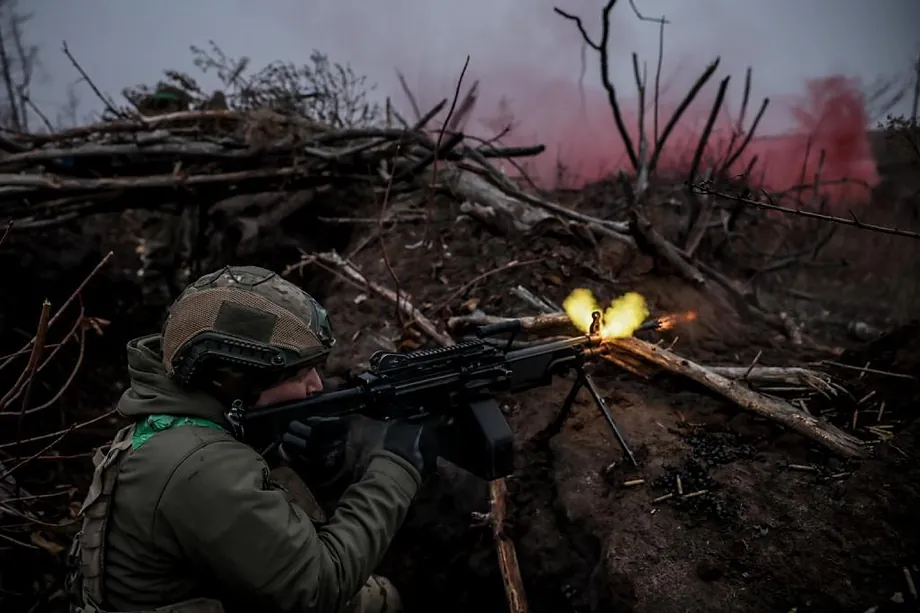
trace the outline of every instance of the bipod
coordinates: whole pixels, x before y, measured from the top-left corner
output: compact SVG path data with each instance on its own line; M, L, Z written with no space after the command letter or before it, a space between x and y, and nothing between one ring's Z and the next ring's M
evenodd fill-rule
M569 414L578 393L583 387L587 388L594 402L599 409L625 455L626 455L635 468L639 466L632 451L590 374L586 373L583 366L579 365L576 369L577 377L571 389L564 402L561 410L557 417L554 427L561 427L561 423Z

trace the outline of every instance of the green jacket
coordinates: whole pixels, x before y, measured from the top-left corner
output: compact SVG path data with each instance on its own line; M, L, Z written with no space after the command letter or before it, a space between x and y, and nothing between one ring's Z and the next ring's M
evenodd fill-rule
M420 474L403 459L383 450L374 451L362 477L345 491L328 523L316 527L285 491L269 483L269 466L252 448L236 440L227 430L222 408L212 396L186 393L166 378L160 358L160 336L139 337L127 345L131 385L116 407L124 415L138 421L131 447L120 463L105 543L104 583L106 600L102 608L123 611L149 609L201 596L283 612L337 612L356 594L378 564L404 518L420 484ZM181 427L173 427L176 421L164 416L182 416Z

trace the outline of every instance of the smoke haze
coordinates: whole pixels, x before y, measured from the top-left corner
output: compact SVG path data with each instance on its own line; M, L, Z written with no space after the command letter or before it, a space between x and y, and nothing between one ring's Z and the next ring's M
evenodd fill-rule
M588 49L583 68L581 38L574 24L556 15L549 0L468 0L459 3L424 0L275 0L259 3L236 0L160 0L148 3L119 0L31 0L20 8L34 13L26 34L41 48L45 76L33 87L34 100L47 109L62 103L67 85L77 80L77 73L60 50L63 40L102 90L116 96L125 85L156 82L164 69L192 69L188 46L214 40L229 56L250 56L257 67L276 60L299 62L315 48L369 76L404 112L409 108L394 76L399 67L424 108L452 94L467 54L472 59L464 83L480 80L478 111L465 130L488 137L500 113L502 97L518 125L508 144L543 142L549 149L530 169L547 182L559 158L584 181L625 164L624 148L614 128L606 95L601 88L596 54ZM847 176L874 181L874 167L863 130L871 119L860 92L881 76L907 80L920 48L916 25L920 22L920 4L914 0L889 0L881 4L855 0L634 0L638 10L648 17L666 16L662 78L662 123L709 61L719 56L721 65L676 133L663 162L680 168L691 154L692 139L701 129L721 77L733 76L712 148L726 145L731 117L737 117L747 66L753 66L753 84L748 124L766 95L773 100L759 131L762 135L793 131L800 135L759 140L736 166L742 170L752 154L760 156L766 185L778 189L798 182L807 149L812 173L820 150L825 150L825 177ZM620 0L613 11L610 44L611 72L629 126L634 126L637 107L631 53L637 52L653 83L659 44L658 24L637 19L627 0ZM565 11L581 16L592 38L599 36L601 0L555 0ZM88 88L79 87L83 112L99 107ZM909 96L893 111L909 113Z

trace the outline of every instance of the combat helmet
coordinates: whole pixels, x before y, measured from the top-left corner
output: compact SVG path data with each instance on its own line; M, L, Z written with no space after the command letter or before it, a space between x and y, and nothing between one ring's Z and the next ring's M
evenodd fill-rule
M271 271L255 266L229 266L202 277L188 286L172 304L162 331L162 347L163 361L167 374L184 387L196 387L200 382L200 376L222 371L244 375L249 388L256 393L289 378L302 369L317 366L325 361L335 341L326 310L305 291Z

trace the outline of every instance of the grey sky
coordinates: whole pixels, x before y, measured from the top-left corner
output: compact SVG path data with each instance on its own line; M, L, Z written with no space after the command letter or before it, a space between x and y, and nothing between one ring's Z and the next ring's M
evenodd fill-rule
M164 68L190 69L188 46L214 40L231 56L249 55L259 65L278 59L296 61L317 48L365 73L402 103L394 78L394 67L401 68L428 103L450 94L467 53L471 55L470 77L484 76L483 90L494 96L499 88L512 97L535 96L534 83L542 80L577 81L581 53L575 27L551 12L554 3L583 16L592 32L598 32L600 0L293 0L155 0L27 0L20 7L35 14L28 35L41 49L47 79L35 85L33 98L51 112L77 74L59 49L64 40L101 89L116 95L124 85L155 81ZM639 10L648 15L665 14L672 22L665 34L665 74L676 81L689 82L714 55L722 55L721 72L735 75L738 98L746 65L754 65L755 95L796 95L806 79L840 72L870 81L881 73L907 72L920 49L920 1L911 0L635 0ZM638 21L625 0L615 7L612 46L615 64L613 75L627 97L633 94L630 51L637 51L653 72L658 46L657 25ZM86 88L80 89L85 111L97 105ZM590 64L586 84L597 87L596 65Z

